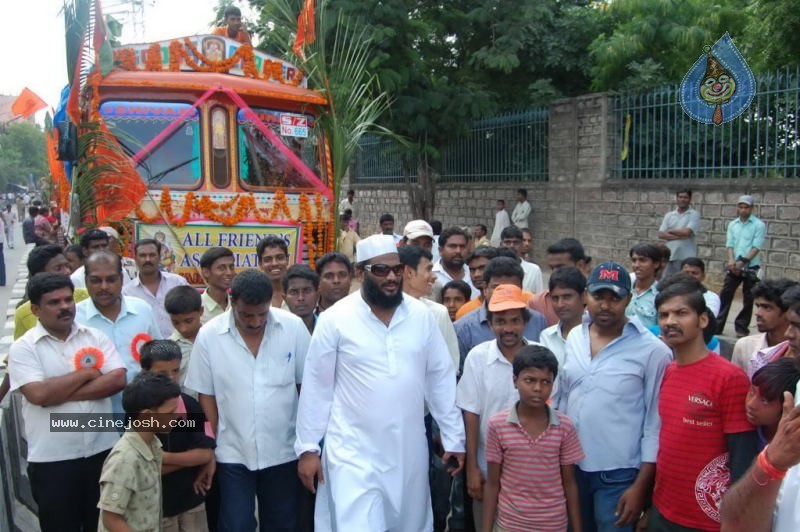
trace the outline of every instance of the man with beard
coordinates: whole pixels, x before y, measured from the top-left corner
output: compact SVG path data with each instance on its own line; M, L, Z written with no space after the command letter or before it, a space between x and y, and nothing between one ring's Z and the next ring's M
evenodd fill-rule
M352 265L348 258L343 254L336 252L328 252L316 261L316 271L319 276L319 300L315 309L314 313L318 315L349 294L352 280Z
M141 371L138 359L138 345L150 340L162 338L161 332L155 320L154 314L147 303L136 297L122 295L123 272L120 256L107 251L97 251L85 261L85 282L90 298L77 304L75 320L81 325L98 329L114 342L116 349L127 369L128 383ZM121 401L121 392L112 397L113 413L124 414ZM138 342L134 341L137 337L142 339Z
M94 417L108 413L111 407L109 397L125 387L125 367L111 340L98 330L76 323L72 284L67 276L54 273L39 273L32 277L27 288L33 313L38 317L38 323L11 346L9 366L11 390L20 390L22 397L22 409L27 447L28 476L33 497L37 503L39 524L42 531L80 530L93 531L97 529L98 517L99 481L104 459L119 437L115 432L95 432L79 430L60 432L51 430L51 416L60 414L74 418L78 413Z
M587 303L588 317L568 334L563 371L559 373L559 390L552 402L559 410L573 419L586 457L579 463L578 476L583 527L587 530L633 532L653 485L660 424L657 408L659 391L664 372L671 359L671 350L637 320L627 320L625 310L631 298L631 279L624 267L614 261L598 265L591 273L587 283Z
M167 294L173 287L189 285L181 275L161 271L159 267L161 254L161 245L156 239L144 239L135 243L134 256L138 272L137 277L123 287L122 294L126 296L135 296L150 304L163 338L168 338L174 331L170 317L163 306Z
M462 469L464 457L464 428L455 400L455 372L444 341L433 317L418 300L403 296L403 274L405 267L399 260L394 241L390 235L374 235L359 242L357 252L361 290L346 297L337 304L336 312L323 313L319 318L307 356L298 412L295 450L300 459L298 471L305 488L317 493L315 520L316 530L416 532L433 529L430 494L428 487L428 457L423 417L424 405L428 406L441 431L445 462L454 459L453 475ZM325 438L325 447L320 451L320 441Z
M659 284L655 302L662 339L673 349L675 360L667 367L659 393L658 408L662 423L659 439L653 505L650 511L648 528L657 532L679 530L719 530L719 502L728 487L745 473L758 452L755 428L747 421L744 406L750 385L749 380L740 368L707 349L703 331L711 326L701 283L687 274L680 273Z
M437 285L434 289L434 293L438 295L444 285L453 280L462 280L470 286L473 298L477 297L480 293L471 281L468 267L465 263L465 255L468 243L468 235L461 228L453 227L442 232L439 238L439 246L440 260L434 264L433 271L437 277Z
M207 284L205 292L201 295L204 311L201 320L204 324L227 310L229 306L229 297L228 292L231 286L232 281L236 274L234 266L234 255L230 249L223 247L212 247L205 251L200 259L201 272Z
M759 333L741 338L735 344L731 361L742 368L750 376L769 362L788 355L794 355L785 335L789 326L787 309L782 300L782 295L798 283L788 279L772 279L762 281L755 286L752 291L754 300L756 323Z

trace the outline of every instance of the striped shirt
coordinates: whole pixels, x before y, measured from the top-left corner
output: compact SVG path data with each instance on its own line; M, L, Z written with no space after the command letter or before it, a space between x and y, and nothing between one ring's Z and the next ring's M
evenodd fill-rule
M566 415L548 407L549 425L534 441L520 423L517 412L518 402L514 407L499 412L490 418L486 447L486 461L502 465L496 524L507 531L565 532L568 524L565 493L561 475L561 466L575 464L584 458L584 454L575 429L570 419Z

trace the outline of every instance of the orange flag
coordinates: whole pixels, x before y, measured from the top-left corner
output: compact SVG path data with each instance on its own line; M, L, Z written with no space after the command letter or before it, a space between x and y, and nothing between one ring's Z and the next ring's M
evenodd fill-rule
M314 0L305 0L297 21L297 31L293 51L299 56L304 58L303 49L305 45L313 43L316 37L315 33Z
M47 107L47 104L37 95L32 91L26 87L22 91L12 105L11 110L15 116L22 116L23 118L27 118L36 112Z

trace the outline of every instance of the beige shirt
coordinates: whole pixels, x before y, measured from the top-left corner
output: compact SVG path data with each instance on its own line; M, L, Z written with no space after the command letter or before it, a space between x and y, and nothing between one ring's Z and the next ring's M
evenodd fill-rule
M761 333L744 337L737 340L734 346L731 361L743 369L750 375L750 367L749 363L754 354L758 351L768 347L766 333Z
M228 306L224 309L212 298L205 291L201 295L201 299L204 311L200 321L204 324L211 320L213 318L224 313L230 306L230 296L228 296Z
M148 445L135 431L127 431L114 446L104 463L100 479L100 499L97 505L99 509L121 515L131 529L137 531L160 531L162 510L161 477L162 453L160 440L155 436ZM101 512L97 531L102 532L107 530L103 525Z

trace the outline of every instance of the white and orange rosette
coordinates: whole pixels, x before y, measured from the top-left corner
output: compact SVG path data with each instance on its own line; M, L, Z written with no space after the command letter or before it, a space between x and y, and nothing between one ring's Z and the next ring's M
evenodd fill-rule
M132 357L137 363L140 362L141 352L141 347L146 343L152 340L151 336L145 333L138 333L132 340L130 348Z
M75 353L73 361L75 369L78 370L88 368L100 369L103 365L104 361L104 354L99 348L88 346L80 349Z

